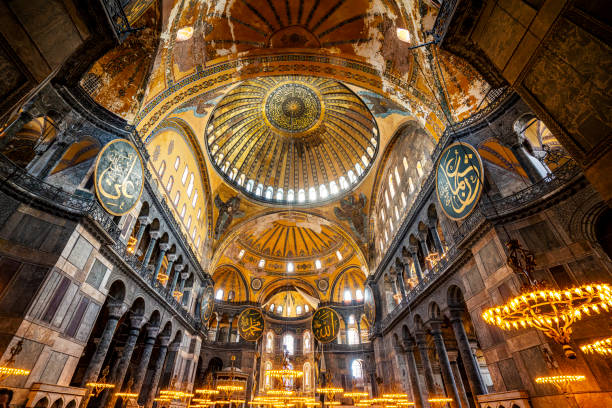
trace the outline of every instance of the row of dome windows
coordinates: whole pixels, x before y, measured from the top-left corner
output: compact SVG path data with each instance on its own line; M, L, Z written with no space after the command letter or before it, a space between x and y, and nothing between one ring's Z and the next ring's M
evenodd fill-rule
M293 262L288 262L287 265L287 272L290 273L294 272L294 266ZM258 263L258 267L260 268L264 268L266 261L264 258L261 258ZM316 258L315 263L315 267L317 270L322 268L322 264L320 260ZM241 249L238 255L238 259L242 259L245 253L245 249ZM343 258L343 257L339 250L336 251L336 256L340 262Z
M185 165L181 179L181 182L184 187L187 183L186 193L188 198L191 199L191 206L195 209L198 203L198 190L194 188L195 177L193 172L190 173L188 165ZM185 222L185 217L187 209L186 203L183 203L180 213L180 218L183 222L186 229L189 232L191 228L192 218L190 215ZM194 225L190 235L195 244L196 248L199 249L201 241L201 236L198 235L196 241L197 227ZM170 176L166 184L165 188L170 197L174 186L174 177ZM173 204L178 212L178 208L181 197L181 192L177 190L174 195ZM160 180L166 172L166 162L162 161L158 169L158 173ZM177 156L174 163L174 169L178 170L180 166L180 157ZM199 221L201 217L201 208L198 208L197 219ZM189 183L186 182L189 177Z
M297 190L297 199L294 189L289 189L285 198L283 188L277 188L275 193L273 186L265 186L260 183L255 186L255 180L250 179L245 184L246 176L243 172L237 180L238 170L235 166L229 175L227 172L231 165L229 161L223 162L224 155L222 153L214 158L218 166L222 166L221 171L226 174L240 186L244 185L246 191L252 193L256 196L271 200L302 203L309 202L314 202L320 199L325 199L331 196L336 195L342 190L348 190L351 184L357 183L359 176L363 175L369 164L371 159L374 155L374 149L370 146L366 149L370 159L366 155L362 155L361 160L363 167L359 162L354 165L355 171L349 170L345 176L341 176L337 181L331 181L328 188L326 184L320 184L317 191L317 187L310 187L308 190L302 189ZM218 148L217 146L213 146L212 154L215 154ZM371 142L376 146L376 140L372 138Z
M309 305L303 305L305 306L297 305L296 308L295 312L297 316L303 315L301 314L303 313L308 313L309 309ZM283 307L284 306L280 305L271 304L269 308L270 313L271 312L275 312L275 310L277 314L281 314L283 311ZM291 306L288 306L287 311L288 314L291 314L292 310L291 311Z
M384 207L380 209L380 217L382 225L387 224L384 230L385 243L380 237L379 242L380 252L385 252L384 244L388 243L394 231L395 223L400 221L400 209L405 211L407 204L406 192L400 190L399 195L402 203L397 203L395 183L399 191L401 184L402 179L397 166L395 166L392 173L388 174L388 179L387 188L384 192L385 204L387 211L389 211L388 218ZM424 171L420 159L417 163L416 168L419 180L424 176ZM415 186L412 177L408 177L408 193L411 194L415 192ZM408 174L409 166L407 157L403 156L402 162L404 169L404 174ZM395 217L395 222L393 219L393 214ZM393 209L390 208L393 203ZM399 208L397 204L401 204Z

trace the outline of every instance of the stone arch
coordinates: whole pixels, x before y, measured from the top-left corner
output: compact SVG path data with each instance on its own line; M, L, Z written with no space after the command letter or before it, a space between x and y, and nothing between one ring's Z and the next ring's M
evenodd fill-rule
M47 408L49 405L49 400L46 396L44 397L43 397L37 401L33 408Z
M119 278L112 282L109 288L108 295L109 299L116 303L121 303L125 301L126 293L126 286L124 282Z
M57 398L53 403L50 408L63 408L64 402L62 398L60 397L61 398Z
M160 327L160 323L161 315L160 313L157 309L152 312L151 312L150 316L148 320L148 324L153 327Z
M70 400L66 406L66 408L76 408L76 401L77 400L73 399L71 400Z
M463 293L462 289L457 286L453 284L453 285L449 286L447 292L447 302L449 307L464 307L464 300Z
M428 316L430 320L440 320L442 317L441 311L439 305L435 302L432 301L429 305L428 310Z

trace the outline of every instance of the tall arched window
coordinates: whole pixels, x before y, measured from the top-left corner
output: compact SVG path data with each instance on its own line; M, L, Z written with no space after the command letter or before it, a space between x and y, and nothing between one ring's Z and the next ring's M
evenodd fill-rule
M303 350L305 353L310 351L311 347L311 335L309 331L306 331L303 336Z
M361 290L362 289L356 289L355 296L356 300L361 301L363 300L363 294Z
M177 191L175 195L174 201L173 202L175 206L178 205L180 198L180 191Z
M273 334L272 332L268 332L266 338L266 352L268 353L272 353L273 351L273 347L274 339Z
M187 196L190 197L193 191L194 185L194 174L192 173L191 172L187 189Z
M173 186L173 181L174 181L172 176L171 175L166 186L166 190L168 191L172 191L171 190Z
M309 362L305 362L303 368L303 382L304 388L306 391L310 390L311 384L311 367Z
M220 300L224 299L223 298L223 296L224 292L223 289L218 289L215 296L215 299Z
M397 166L395 166L394 169L394 173L396 180L395 180L398 187L400 186L401 180Z
M180 163L180 158L178 155L175 160L174 167L175 170L178 170Z
M395 188L393 182L393 175L391 174L389 174L388 184L391 197L393 200L395 193Z
M354 379L363 379L363 364L362 360L354 360L351 365L351 372Z
M417 172L420 178L421 177L422 177L424 173L423 170L422 165L420 161L417 161Z
M228 295L227 300L229 301L233 301L235 296L235 292L232 290L231 289L228 293Z
M351 302L352 300L352 295L350 290L349 289L345 289L343 296L344 303L345 302Z
M160 177L163 176L163 175L165 171L166 165L165 161L162 161L159 168L158 173Z
M185 185L189 171L187 164L184 169L184 170L183 174L181 178L181 182L184 186Z
M294 339L292 334L288 333L283 336L283 349L287 351L289 355L293 355L294 353Z

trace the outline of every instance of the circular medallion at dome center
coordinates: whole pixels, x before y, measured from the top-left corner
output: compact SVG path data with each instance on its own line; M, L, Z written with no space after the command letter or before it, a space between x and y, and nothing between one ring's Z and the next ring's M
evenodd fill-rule
M305 84L292 82L294 83L284 83L274 88L269 92L265 101L264 108L265 117L272 126L283 132L294 134L306 132L313 128L320 121L322 114L322 108L319 95L315 90Z

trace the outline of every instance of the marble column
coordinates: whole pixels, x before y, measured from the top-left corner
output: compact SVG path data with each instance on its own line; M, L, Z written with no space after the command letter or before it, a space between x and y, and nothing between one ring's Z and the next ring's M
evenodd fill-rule
M470 407L466 392L457 360L458 356L458 351L454 350L447 350L448 357L451 365L452 372L456 382L462 406L466 407L466 408Z
M150 326L146 328L146 335L143 348L136 371L132 388L129 392L140 394L147 370L157 336L159 332L159 327Z
M57 135L55 141L39 156L30 162L27 167L29 173L43 180L47 177L53 168L57 165L64 154L73 143L77 141L77 136L70 134Z
M117 305L108 305L108 319L99 342L86 370L80 386L85 387L87 382L93 382L97 380L114 334L119 320L123 313L123 307L122 303Z
M419 283L423 281L423 276L420 264L418 257L418 251L416 247L412 246L410 249L410 253L414 264L415 270Z
M518 161L532 183L536 183L546 177L549 170L535 157L528 152L526 148L523 144L517 144L510 147Z
M152 221L148 216L142 216L137 218L140 223L136 238L137 240L134 247L135 249L135 255L138 255L137 252L146 228Z
M356 317L356 321L358 337L359 344L363 343L362 342L361 329L360 321L362 320L358 317Z
M142 325L144 322L144 316L131 316L129 320L130 326L127 339L123 349L122 355L114 371L114 375L111 382L116 385L106 403L105 405L103 400L100 405L109 408L114 408L117 398L115 395L116 392L126 391L128 390L122 390L122 387L125 377Z
M227 343L231 343L232 326L234 318L233 316L231 317L230 317L228 321L229 321L228 331L227 335L227 339L226 341Z
M429 266L427 262L427 258L430 252L429 249L426 238L427 238L427 233L422 231L419 234L419 240L418 238L419 245L423 254L424 262L424 263L427 267L429 270Z
M97 345L96 349L91 359L81 382L81 387L87 388L87 392L82 399L80 407L87 407L91 394L91 388L85 386L87 383L97 381L103 363L107 354L119 320L123 313L123 304L110 304L107 306L108 310L108 318L105 327Z
M159 253L153 273L152 282L155 283L162 265L163 260L166 253L170 248L170 244L166 243L160 243L159 245L160 249Z
M416 331L415 334L417 346L419 350L424 373L427 390L429 396L436 396L438 392L434 379L433 370L429 359L427 343L426 344L425 333L422 331Z
M450 320L456 340L458 349L466 372L469 385L476 403L477 403L476 396L487 394L487 389L482 380L479 366L471 350L470 344L462 322L463 310L456 309L452 309L450 315Z
M159 353L155 361L153 369L153 373L147 394L144 399L143 404L146 408L150 408L157 393L157 390L161 376L168 349L169 336L164 336L159 338Z
M398 258L397 257L395 261L396 279L397 283L399 287L402 298L405 301L407 298L407 292L405 284L404 275L405 277L405 266L403 262Z
M435 321L430 322L431 332L437 352L442 375L447 395L454 400L449 404L454 408L462 408L459 394L455 380L453 375L441 330L441 322Z
M179 255L175 254L169 254L166 256L168 260L168 264L166 270L166 275L169 277L172 273L172 269ZM169 287L169 283L167 280L165 285L168 289Z
M426 408L430 406L426 398L423 398L417 370L416 361L414 353L415 343L413 339L405 339L402 343L407 364L413 399L416 408Z
M144 257L142 263L144 267L147 267L158 239L161 237L161 231L151 231L150 234L151 239L150 240L149 244Z
M438 252L439 256L442 256L444 252L443 246L437 229L437 219L436 221L435 219L430 221L429 227L429 231L431 235L437 252Z
M179 275L181 275L181 271L184 269L185 265L183 264L178 264L174 266L174 275L170 286L169 289L170 294L172 295L176 287Z
M214 341L218 342L219 340L220 342L220 319L218 316L216 323L215 333L215 337Z

